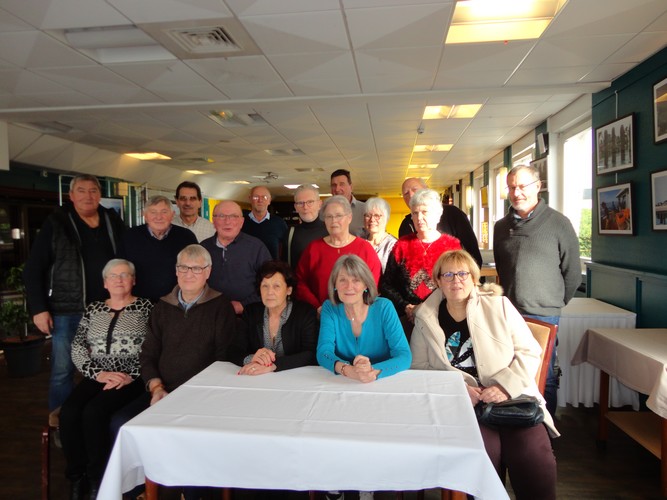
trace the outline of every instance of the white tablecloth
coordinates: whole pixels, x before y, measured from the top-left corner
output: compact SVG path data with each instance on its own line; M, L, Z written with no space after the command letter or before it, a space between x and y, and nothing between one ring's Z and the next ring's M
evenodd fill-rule
M337 376L320 367L308 367L254 377L236 375L239 368L228 363L215 363L158 403L122 427L109 461L98 498L119 500L121 493L144 481L144 473L155 482L166 485L199 485L265 489L322 490L414 490L439 487L468 492L479 498L504 499L507 495L486 453L462 378L458 373L410 370L365 385Z
M565 407L567 403L577 406L581 403L587 407L592 407L594 403L599 402L599 384L600 370L589 364L584 364L575 366L571 365L571 359L578 347L584 334L588 329L601 327L610 328L634 328L636 324L636 314L593 298L573 298L567 306L562 309L558 334L558 358L563 372L558 393L558 404ZM610 386L610 405L615 407L628 405L632 405L635 410L639 409L638 396L636 392L619 383L616 379L612 379Z
M647 407L663 418L667 418L667 329L619 329L597 328L587 331L573 358L573 363L587 362L617 378L629 387L648 395Z

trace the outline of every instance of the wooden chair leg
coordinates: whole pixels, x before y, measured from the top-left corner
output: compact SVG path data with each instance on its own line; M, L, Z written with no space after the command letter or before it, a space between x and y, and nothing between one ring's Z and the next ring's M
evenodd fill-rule
M145 488L146 500L158 500L159 494L158 488L159 488L158 484L154 482L147 478L145 480Z
M47 425L42 428L41 439L41 500L49 500L50 459L50 445L51 427Z
M441 500L467 500L467 494L463 492L450 490L442 488L441 491Z

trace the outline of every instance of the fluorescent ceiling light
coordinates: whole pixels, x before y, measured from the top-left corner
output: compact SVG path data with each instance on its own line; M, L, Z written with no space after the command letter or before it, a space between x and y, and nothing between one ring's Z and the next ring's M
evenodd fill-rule
M458 0L456 4L452 21L446 39L446 44L469 43L531 39L538 39L565 3L565 0Z
M415 145L413 149L413 153L432 152L445 152L450 151L453 146L452 144L439 144L437 145Z
M436 164L413 164L409 165L408 169L433 169L437 168L439 164L435 163Z
M263 121L258 114L251 114L236 112L229 110L211 110L208 115L208 117L217 123L225 127L229 127L250 126L255 125Z
M296 189L302 184L285 184L284 187L286 187L288 189ZM312 186L317 189L319 189L319 186L316 184L305 184L311 186Z
M125 156L131 157L140 160L171 160L171 157L155 152L150 152L146 153L126 153Z
M195 175L202 175L206 172L199 170L186 170L186 172Z
M110 63L169 60L175 59L174 55L159 44L145 32L133 25L115 26L68 29L63 32L70 46L76 49L101 63Z
M460 105L454 105L426 106L423 116L423 119L439 119L462 118L473 118L481 108L483 104L464 104Z
M249 181L241 180L237 180L235 181L228 181L228 183L233 184L241 184L246 185L251 183Z

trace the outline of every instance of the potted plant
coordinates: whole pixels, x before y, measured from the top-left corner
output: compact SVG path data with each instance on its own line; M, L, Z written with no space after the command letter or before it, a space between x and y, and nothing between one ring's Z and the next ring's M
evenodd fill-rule
M26 306L25 290L22 277L23 265L9 269L3 284L5 291L4 295L0 301L0 348L4 353L7 364L9 376L14 377L23 377L37 374L41 368L42 354L42 348L46 338L41 334L31 334L28 329L29 317Z

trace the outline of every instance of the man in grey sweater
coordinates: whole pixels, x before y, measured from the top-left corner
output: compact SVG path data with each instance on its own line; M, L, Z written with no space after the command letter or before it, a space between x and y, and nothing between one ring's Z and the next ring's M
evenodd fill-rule
M581 267L579 257L579 241L570 221L562 214L549 207L538 196L541 185L538 170L528 166L519 166L512 169L507 176L508 195L511 207L507 215L495 224L493 246L495 262L501 284L507 297L522 314L558 325L561 309L570 301L581 282ZM557 353L555 348L550 363L545 392L547 407L551 414L555 414L557 402L558 374L553 372Z

